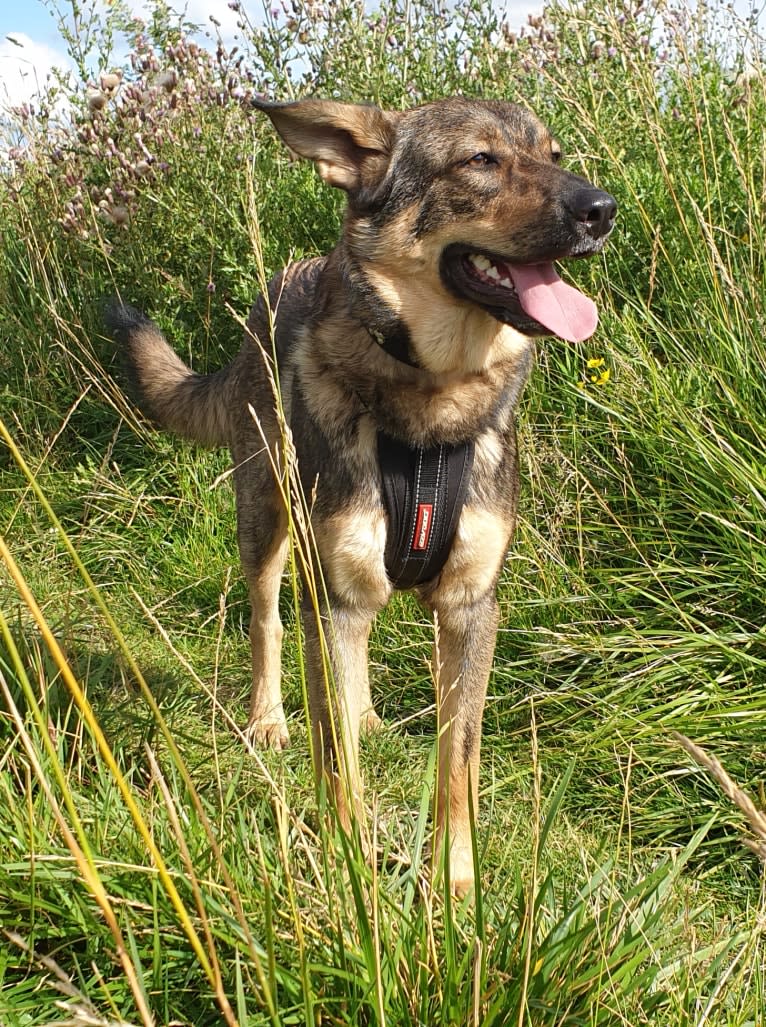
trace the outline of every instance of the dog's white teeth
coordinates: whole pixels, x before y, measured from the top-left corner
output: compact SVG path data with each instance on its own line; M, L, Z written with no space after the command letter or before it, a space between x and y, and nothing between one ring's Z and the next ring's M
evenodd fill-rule
M486 271L492 267L491 262L485 256L477 254L471 254L470 259L471 263L478 269L482 271Z
M503 273L494 265L490 259L481 254L472 254L468 256L471 263L483 279L488 280L507 289L513 289L514 286L507 273Z

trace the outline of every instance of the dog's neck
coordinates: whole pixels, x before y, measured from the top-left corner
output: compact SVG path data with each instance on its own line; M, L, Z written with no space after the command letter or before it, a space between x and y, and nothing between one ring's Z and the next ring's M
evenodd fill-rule
M350 314L380 349L400 362L440 377L444 375L451 380L486 372L494 364L519 355L531 346L530 340L482 309L445 294L440 281L417 277L393 276L373 262L358 260L342 244L330 256L342 281Z
M418 368L422 366L415 353L409 329L374 287L359 262L349 253L339 247L331 256L336 264L352 316L380 349L394 359L413 368Z
M422 339L396 335L403 324L381 299L366 275L352 276L335 250L322 265L314 317L302 355L302 374L314 383L307 395L317 394L316 381L329 381L338 398L330 400L325 390L322 402L343 406L341 394L354 396L379 430L414 446L454 445L478 436L493 425L502 427L512 412L532 364L534 343L509 329L513 336L508 345L499 345L483 359L480 352L452 369L444 369L445 360L436 361L436 370L428 366L428 352L421 356ZM470 346L470 326L457 324L451 336L444 339L445 347L454 347L463 330ZM434 330L432 311L423 310L428 333ZM327 368L342 369L342 375L328 375ZM400 354L388 352L392 346L400 346Z

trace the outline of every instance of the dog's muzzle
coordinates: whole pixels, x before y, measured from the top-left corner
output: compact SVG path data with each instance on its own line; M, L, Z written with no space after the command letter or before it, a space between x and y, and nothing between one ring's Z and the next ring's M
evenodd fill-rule
M584 188L577 191L570 201L568 205L572 214L577 221L584 225L589 236L596 240L605 238L613 229L617 210L617 203L611 195L602 190L594 188Z

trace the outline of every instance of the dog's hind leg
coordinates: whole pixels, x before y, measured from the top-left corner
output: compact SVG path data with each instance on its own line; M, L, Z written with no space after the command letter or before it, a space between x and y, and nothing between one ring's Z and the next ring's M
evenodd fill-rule
M248 584L251 612L249 632L252 664L252 686L249 717L246 729L248 744L283 749L289 745L289 736L282 702L281 685L281 646L283 630L279 614L279 590L288 549L287 518L279 496L275 491L270 470L261 475L253 463L237 467L236 474L238 541L242 567Z
M283 630L278 611L279 588L287 551L287 533L276 544L258 569L245 567L251 605L251 615L249 631L252 665L252 686L249 717L246 731L248 742L279 749L289 746L289 735L282 702L281 685L281 647Z

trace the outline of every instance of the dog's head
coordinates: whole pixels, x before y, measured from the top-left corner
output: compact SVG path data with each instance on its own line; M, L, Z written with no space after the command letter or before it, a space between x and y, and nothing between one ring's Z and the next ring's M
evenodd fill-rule
M417 279L423 298L439 289L453 301L477 307L525 335L553 334L575 342L587 338L596 327L596 307L585 295L561 281L553 266L554 261L598 253L612 229L617 207L612 196L560 167L561 149L544 125L526 109L508 102L476 100L456 97L428 104L400 113L331 101L306 100L281 105L257 101L255 106L265 111L288 146L299 155L313 160L325 181L348 192L347 243L355 258L378 272L395 294Z

